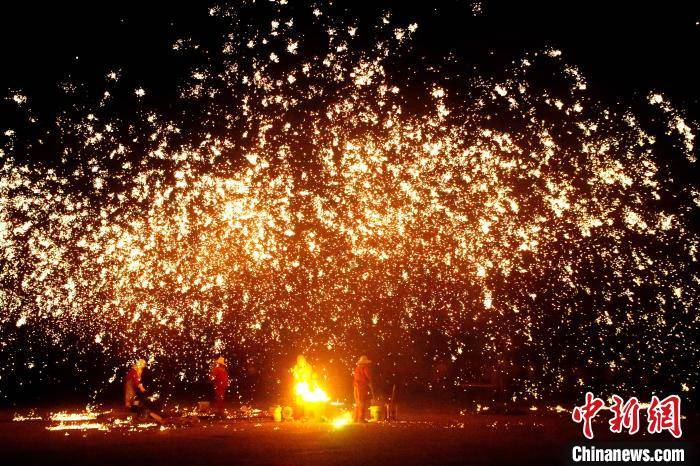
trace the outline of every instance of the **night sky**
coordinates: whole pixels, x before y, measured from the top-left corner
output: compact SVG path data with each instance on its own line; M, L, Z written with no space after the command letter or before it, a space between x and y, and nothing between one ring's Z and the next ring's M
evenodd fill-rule
M350 17L372 22L381 12L391 10L396 18L420 20L422 32L415 46L430 59L438 61L451 52L461 61L459 67L498 70L524 50L550 45L562 47L590 79L595 92L612 99L624 99L653 89L667 93L686 108L691 118L697 119L698 109L697 83L700 78L693 57L697 50L700 14L692 2L617 2L595 1L582 3L548 2L464 1L410 2L373 1L359 7L357 2L334 1L335 9ZM37 96L37 105L53 111L52 96L57 82L70 76L90 82L100 80L108 68L120 67L129 71L127 78L155 88L154 98L166 104L183 63L171 53L170 46L174 37L185 34L206 40L211 31L206 5L192 2L124 2L105 4L90 2L22 2L4 6L0 22L0 50L4 63L1 83L3 88L21 88Z

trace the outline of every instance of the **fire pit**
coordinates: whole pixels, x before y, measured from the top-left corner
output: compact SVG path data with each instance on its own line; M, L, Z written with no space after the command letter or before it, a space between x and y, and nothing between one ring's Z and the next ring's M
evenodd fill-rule
M322 422L330 422L338 426L345 425L351 421L351 413L346 409L344 404L338 401L332 402L328 393L322 387L312 366L303 355L299 355L295 365L290 371L293 377L293 388L294 408L277 406L270 408L270 413L275 421L290 420L294 419L299 420Z

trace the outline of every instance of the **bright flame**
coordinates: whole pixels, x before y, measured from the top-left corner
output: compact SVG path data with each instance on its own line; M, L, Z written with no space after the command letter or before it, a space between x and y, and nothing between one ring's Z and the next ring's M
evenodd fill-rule
M297 404L318 403L325 403L331 400L326 392L320 387L317 381L317 377L313 370L311 364L307 362L304 356L300 355L297 359L295 366L291 370L295 381L294 388L295 396Z
M312 386L308 381L301 381L296 383L295 388L295 392L297 399L301 399L304 403L311 403L328 402L329 398L325 391L318 386L314 381Z

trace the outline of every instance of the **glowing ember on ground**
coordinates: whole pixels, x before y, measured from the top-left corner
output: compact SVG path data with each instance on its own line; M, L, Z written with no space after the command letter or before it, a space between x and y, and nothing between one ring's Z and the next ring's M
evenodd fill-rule
M13 421L15 422L34 421L38 420L42 420L42 417L39 415L33 410L31 410L25 415L20 414L16 413L13 416Z
M106 414L106 412L96 412L91 406L87 406L84 411L76 412L61 411L50 414L49 419L57 424L46 427L46 430L53 431L76 430L96 430L105 431L109 430L109 426L105 423L95 421L101 415Z
M92 422L80 422L76 423L59 423L58 425L50 426L46 427L46 430L52 431L75 430L96 430L105 431L109 430L108 426L102 423Z
M332 422L333 427L337 428L341 428L346 425L351 423L352 421L352 413L348 412L346 412L341 415L335 418Z
M62 411L51 413L45 418L53 423L44 429L51 431L96 430L105 431L115 429L126 429L132 431L161 427L161 431L167 428L152 422L145 422L135 423L133 416L129 416L123 417L124 413L120 411L97 411L89 405L85 410L72 412L70 411ZM13 422L39 421L45 419L31 410L27 415L23 415L16 413L13 417ZM98 421L102 416L109 420Z
M94 420L102 413L96 413L92 411L86 410L88 411L69 413L71 412L60 412L54 413L50 415L50 420L56 422L69 422Z

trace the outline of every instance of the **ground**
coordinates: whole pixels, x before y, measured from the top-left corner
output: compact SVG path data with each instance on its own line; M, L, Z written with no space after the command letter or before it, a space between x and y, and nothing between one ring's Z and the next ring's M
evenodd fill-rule
M457 407L404 411L399 422L374 424L352 425L336 428L327 423L311 422L275 422L265 419L215 421L207 420L191 422L190 425L165 428L151 427L110 426L109 430L47 430L53 423L42 420L13 421L14 411L4 411L0 418L0 450L6 465L84 464L105 465L119 464L140 465L230 465L235 464L258 465L387 465L400 464L442 465L455 464L568 464L572 443L585 444L579 425L573 423L567 413L558 413L542 409L517 415L485 414L463 411ZM596 440L621 440L608 433L604 421L595 425ZM697 444L698 437L685 419L684 443ZM669 437L638 436L635 441L668 441Z

